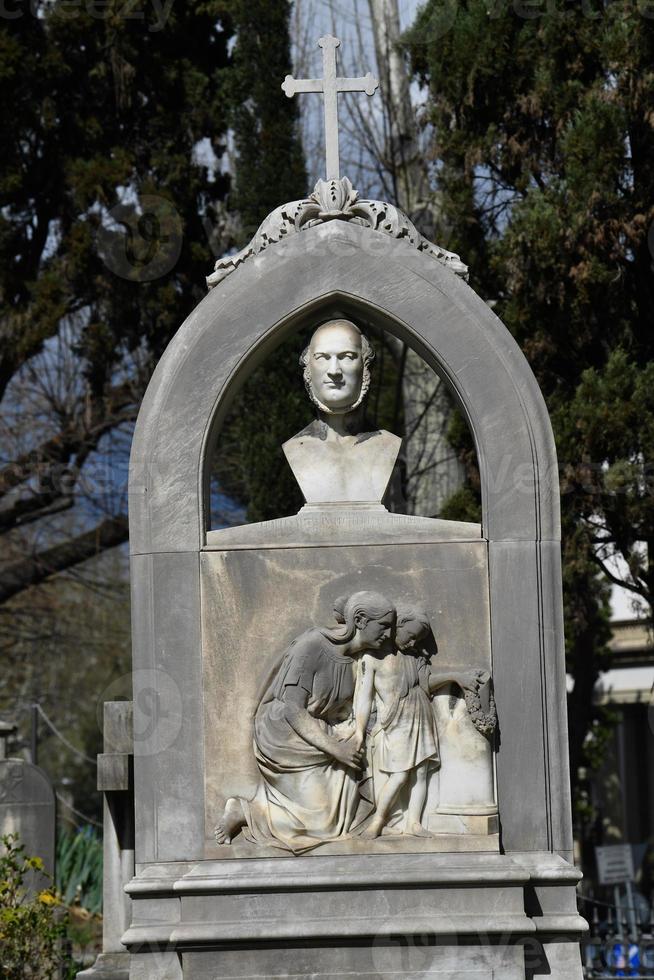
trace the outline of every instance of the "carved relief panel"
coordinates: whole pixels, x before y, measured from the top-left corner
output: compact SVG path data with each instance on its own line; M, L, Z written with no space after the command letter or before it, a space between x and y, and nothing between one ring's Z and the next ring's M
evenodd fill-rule
M298 854L320 847L320 853L389 850L497 850L497 815L493 766L494 718L488 603L486 542L478 540L398 545L207 551L202 556L204 735L206 786L205 843L207 856L223 858Z

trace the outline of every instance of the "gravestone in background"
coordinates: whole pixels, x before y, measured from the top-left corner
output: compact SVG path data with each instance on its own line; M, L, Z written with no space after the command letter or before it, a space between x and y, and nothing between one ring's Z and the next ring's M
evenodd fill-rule
M122 940L131 953L130 980L377 977L453 980L582 980L578 940L586 925L576 911L567 748L556 453L545 404L526 361L505 327L468 286L460 259L423 239L405 216L386 202L360 200L347 178L339 178L334 115L338 90L374 90L373 79L336 79L334 38L325 38L325 79L304 81L301 88L325 94L329 174L307 199L283 205L270 215L246 250L216 263L210 292L181 327L158 365L143 402L134 437L129 482L133 633L135 745L135 876L128 886L132 920ZM480 468L483 521L469 524L389 514L382 498L400 444L396 434L367 431L362 413L371 358L366 331L386 331L408 344L448 385L474 436ZM300 366L317 418L303 433L289 433L283 449L308 502L294 517L220 530L210 528L209 471L220 427L238 388L286 336L311 329L313 337Z
M49 779L43 770L20 758L6 758L6 740L18 729L14 723L1 721L0 726L0 836L17 833L20 843L25 847L26 855L39 857L43 862L45 871L54 877L55 863L55 840L56 818L54 790ZM50 880L36 874L28 883L31 889L38 890L51 884Z

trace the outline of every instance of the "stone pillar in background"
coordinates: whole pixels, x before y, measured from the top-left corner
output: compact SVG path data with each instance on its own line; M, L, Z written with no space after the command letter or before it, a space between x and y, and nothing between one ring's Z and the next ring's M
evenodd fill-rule
M89 969L77 974L77 978L95 978L99 980L129 980L130 956L120 941L129 924L131 911L131 901L124 889L125 884L131 880L134 874L133 765L133 702L116 701L104 703L104 753L98 756L97 786L104 794L103 817L103 855L104 867L103 890L103 948L94 965Z
M40 768L20 758L7 758L7 739L17 731L16 723L3 721L0 724L0 836L16 833L28 856L40 857L48 874L54 876L55 862L55 794L49 778ZM37 890L49 886L50 880L40 875L27 884Z

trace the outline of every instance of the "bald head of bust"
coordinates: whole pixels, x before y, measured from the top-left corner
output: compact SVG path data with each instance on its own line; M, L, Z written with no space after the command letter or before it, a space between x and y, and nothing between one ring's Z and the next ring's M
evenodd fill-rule
M368 340L354 323L345 319L333 319L319 326L312 336L309 344L302 353L300 360L306 389L311 399L320 411L326 414L346 414L355 410L362 404L370 385L370 366L374 357L374 351Z

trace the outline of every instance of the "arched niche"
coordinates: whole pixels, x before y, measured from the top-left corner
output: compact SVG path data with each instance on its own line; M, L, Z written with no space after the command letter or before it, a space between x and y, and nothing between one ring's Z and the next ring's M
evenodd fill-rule
M559 548L560 527L556 454L546 406L528 364L504 325L464 282L428 255L385 235L337 220L308 230L251 258L210 292L187 319L163 356L146 394L136 427L130 467L130 541L133 564L135 667L166 670L181 692L179 734L136 754L137 861L195 859L201 856L203 817L201 733L201 658L199 562L208 526L208 461L232 387L262 361L283 336L333 312L348 314L364 327L369 322L407 341L448 383L473 433L480 467L483 512L482 529L488 548L493 660L501 739L497 758L498 792L503 846L508 850L556 851L569 858L571 841ZM138 727L138 694L135 690L135 723Z
M305 390L299 359L318 323L341 318L355 321L370 340L375 351L371 385L366 401L366 428L388 430L403 439L403 448L384 502L392 513L439 518L439 510L458 485L464 469L446 435L456 401L447 383L398 334L398 323L353 297L334 292L310 304L295 317L292 331L286 322L271 334L276 346L256 367L250 362L227 384L208 444L205 465L211 469L211 531L266 520L277 520L297 513L305 500L281 448L285 440L314 421L316 412ZM247 436L258 440L259 434L266 445L266 459L270 468L264 475ZM248 412L254 413L246 426L241 421ZM269 398L275 403L266 407L265 398Z
M210 441L205 463L211 470L211 531L266 520L277 520L297 513L305 501L281 446L293 434L302 430L315 419L315 410L306 392L299 359L318 323L341 317L358 322L376 351L372 372L372 382L366 401L366 428L388 430L403 439L402 450L383 503L391 512L429 518L440 517L442 507L459 487L465 469L447 435L456 401L448 385L415 350L397 336L397 324L356 302L356 298L335 294L309 306L298 319L300 324L292 333L285 328L275 332L276 346L256 369L240 371L223 395L215 449ZM267 469L264 475L258 450L265 444ZM459 415L457 426L466 425Z

